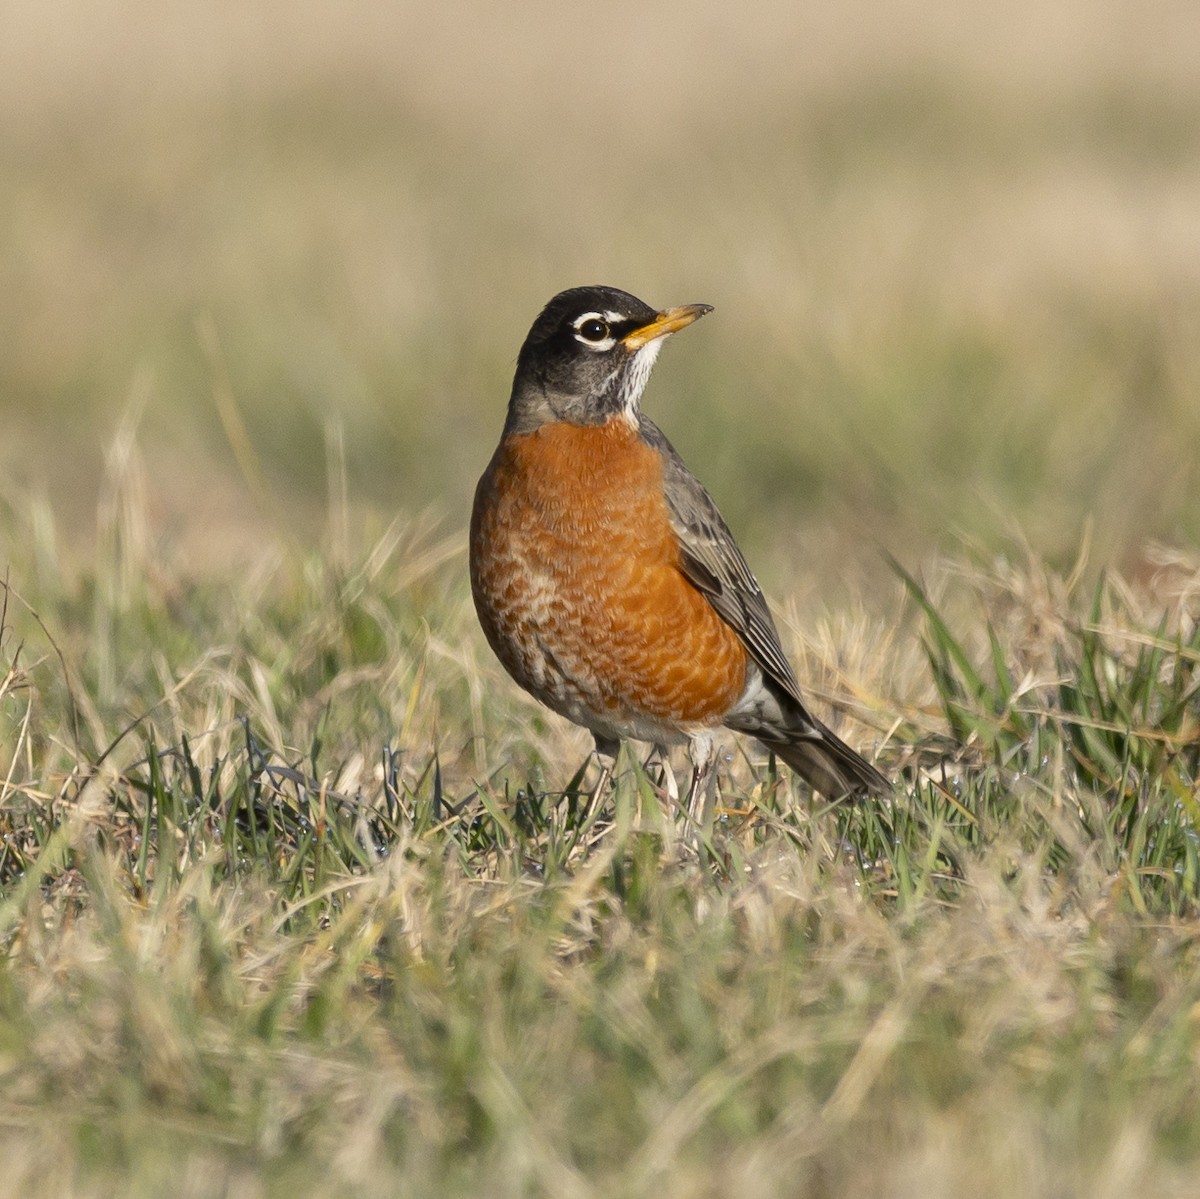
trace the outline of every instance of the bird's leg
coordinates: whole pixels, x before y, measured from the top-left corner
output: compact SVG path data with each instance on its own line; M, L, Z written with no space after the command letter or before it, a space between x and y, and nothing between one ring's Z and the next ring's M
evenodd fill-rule
M657 748L662 769L662 784L668 800L672 803L679 804L679 789L666 746L660 744Z
M612 777L619 749L619 741L607 739L595 734L595 751L600 767L600 774L592 791L584 821L589 824L599 810Z
M687 814L696 834L706 827L711 814L708 810L712 789L711 785L715 755L715 745L713 735L707 731L692 736L689 746L689 753L693 766L692 777L687 798Z
M648 774L652 763L657 762L660 771L659 784L660 795L664 795L673 804L679 804L679 793L677 781L671 766L668 750L663 743L654 743L643 762L643 771Z

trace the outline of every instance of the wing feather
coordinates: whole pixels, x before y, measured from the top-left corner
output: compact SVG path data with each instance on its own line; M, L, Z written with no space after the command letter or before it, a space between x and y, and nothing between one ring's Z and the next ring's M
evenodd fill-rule
M663 457L669 518L680 545L681 569L725 621L735 630L754 662L758 665L778 706L776 720L764 719L764 713L743 713L729 725L754 736L777 753L816 789L832 799L848 793L871 792L886 795L890 786L888 779L808 712L793 669L782 648L778 632L759 585L710 495L690 471L658 427L643 416L641 422L643 436Z
M798 680L783 650L778 633L761 588L710 494L690 471L661 430L645 416L640 417L643 437L663 455L669 517L680 544L681 566L685 574L740 637L755 663L780 685L798 702L802 703Z

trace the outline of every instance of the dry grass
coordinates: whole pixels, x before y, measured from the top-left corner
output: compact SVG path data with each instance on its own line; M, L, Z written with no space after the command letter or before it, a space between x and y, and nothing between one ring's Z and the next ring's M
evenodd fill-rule
M1049 1196L1188 1195L1197 1159L1195 918L1200 896L1195 830L1200 657L1200 562L1164 553L1146 584L1110 580L1097 594L1030 561L940 569L893 629L831 614L797 655L820 698L835 697L865 721L852 732L906 778L893 802L828 810L740 754L723 766L724 809L698 860L655 794L656 778L627 759L611 807L593 824L565 776L583 752L578 737L515 695L472 632L458 543L403 529L375 546L331 545L320 561L279 548L252 576L191 582L138 555L136 488L114 479L115 545L93 576L45 582L29 557L14 558L2 649L4 962L0 969L0 1132L7 1194L486 1194L827 1196L836 1194Z

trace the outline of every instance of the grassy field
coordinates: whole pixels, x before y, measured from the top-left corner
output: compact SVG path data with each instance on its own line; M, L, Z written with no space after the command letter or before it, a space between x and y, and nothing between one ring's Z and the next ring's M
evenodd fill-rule
M513 8L282 4L21 3L6 8L0 40L0 582L0 1195L844 1196L1191 1197L1200 1159L1200 142L1199 24L1193 4L886 5L858 0L835 8L611 5L599 16L538 0ZM546 297L579 282L612 282L662 304L706 300L718 310L664 353L646 404L713 491L775 600L783 634L817 710L897 778L888 802L828 808L746 743L727 743L720 810L696 852L662 792L662 765L627 752L609 806L591 815L581 797L589 741L516 691L482 643L465 585L465 507L498 430L517 345Z
M626 758L611 807L593 822L575 791L583 740L513 693L478 642L462 584L460 546L403 529L374 546L274 558L239 580L186 582L122 539L93 575L68 588L32 556L10 564L0 689L4 728L0 1129L7 1194L149 1194L844 1195L1190 1195L1200 1154L1197 795L1200 561L1164 559L1147 589L1109 580L1091 591L1031 564L943 576L937 607L918 590L899 623L831 614L802 656L817 696L839 695L860 720L841 724L903 779L890 802L829 810L740 752L724 764L722 808L698 858L683 846L678 818L656 798L657 769ZM118 501L125 529L140 515Z

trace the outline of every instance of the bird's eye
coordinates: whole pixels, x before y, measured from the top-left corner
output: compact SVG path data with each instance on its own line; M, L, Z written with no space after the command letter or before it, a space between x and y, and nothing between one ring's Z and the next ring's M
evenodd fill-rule
M611 336L609 325L602 319L595 317L589 317L581 322L577 330L580 337L587 341L594 342L602 342Z

